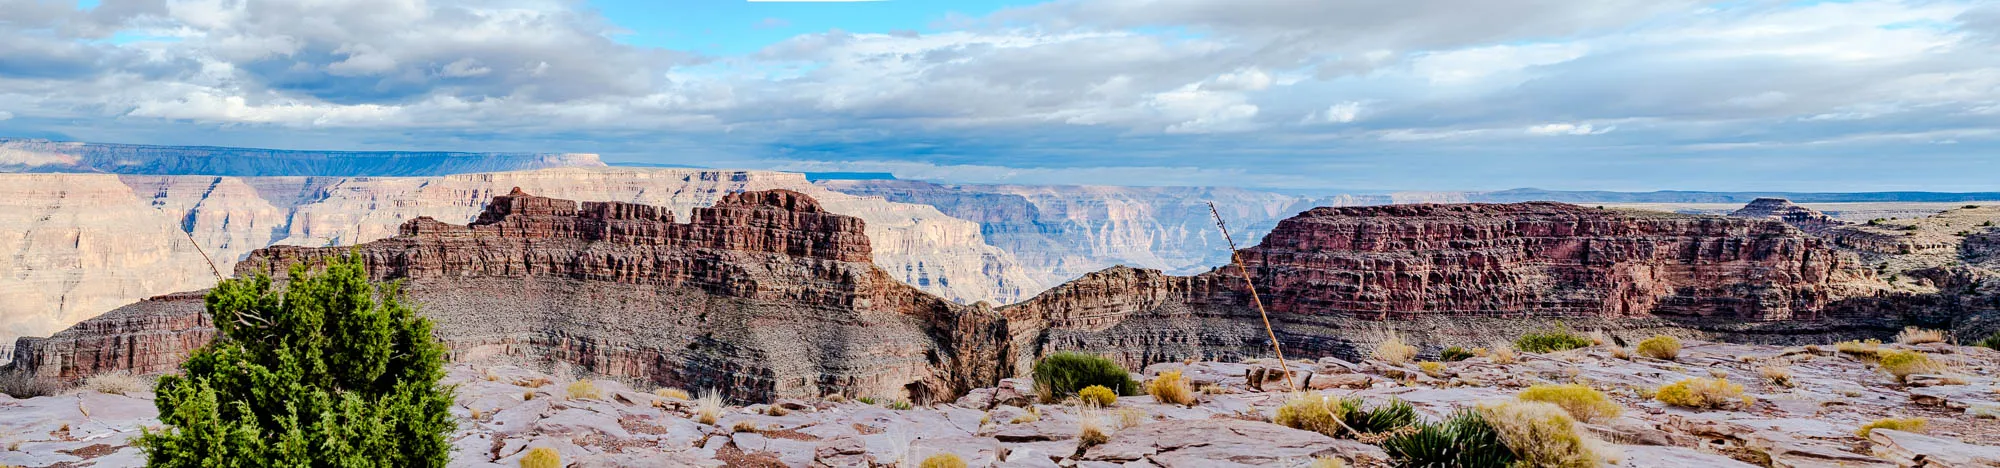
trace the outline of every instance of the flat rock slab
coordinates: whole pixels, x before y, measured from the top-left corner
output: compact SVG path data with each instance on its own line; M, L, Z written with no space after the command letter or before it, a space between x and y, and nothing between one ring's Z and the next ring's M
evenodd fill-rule
M1941 468L2000 467L2000 447L1973 445L1942 438L1894 430L1877 429L1871 431L1869 439L1874 445L1873 451L1876 455L1895 461L1898 465L1906 467L1936 467Z
M1233 419L1212 419L1208 420L1149 423L1114 434L1109 442L1087 450L1081 460L1120 463L1146 461L1162 467L1212 467L1272 465L1291 461L1308 460L1321 456L1336 456L1352 464L1384 462L1389 458L1381 449L1354 441L1334 439L1318 433L1293 429L1267 423Z

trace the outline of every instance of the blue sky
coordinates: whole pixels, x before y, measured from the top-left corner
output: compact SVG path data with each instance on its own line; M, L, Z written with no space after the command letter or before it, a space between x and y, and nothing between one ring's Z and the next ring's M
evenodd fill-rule
M1468 190L1525 187L1620 190L2000 190L2000 8L1991 2L1941 0L1812 2L1737 0L1131 0L830 2L489 0L0 0L0 135L105 142L333 149L594 152L609 160L785 170L893 172L902 177L973 183L1219 185L1302 190Z

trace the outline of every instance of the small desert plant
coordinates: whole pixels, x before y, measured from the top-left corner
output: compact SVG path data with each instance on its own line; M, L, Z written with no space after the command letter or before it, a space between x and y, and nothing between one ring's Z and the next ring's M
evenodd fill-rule
M571 383L566 390L569 399L602 399L603 395L601 390L596 386L592 380L585 379Z
M1381 444L1383 449L1397 461L1397 466L1427 467L1504 468L1515 462L1515 457L1496 431L1478 412L1471 410L1459 410L1440 423L1419 423L1413 431L1407 431L1390 437Z
M862 396L857 398L857 401L867 405L878 405L880 400L874 397L870 396Z
M1889 373L1899 382L1903 382L1909 375L1918 374L1934 373L1944 370L1943 365L1922 352L1903 350L1886 350L1878 353L1879 359L1878 365L1885 371Z
M1291 428L1315 432L1331 436L1337 436L1343 432L1343 424L1340 420L1343 414L1341 399L1319 392L1295 394L1277 409L1273 422Z
M1418 363L1418 365L1421 371L1425 374L1433 378L1443 378L1445 375L1446 367L1442 362L1428 361Z
M1996 331L1996 332L1981 340L1978 344L1980 346L1986 347L1991 349L2000 350L2000 331Z
M1681 349L1681 342L1676 338L1665 335L1656 335L1637 344L1636 349L1637 354L1651 358L1671 361L1677 359Z
M1092 385L1078 391L1078 396L1084 403L1101 407L1108 407L1116 404L1118 396L1115 392L1108 388L1098 385Z
M659 397L685 401L691 398L690 394L686 391L678 388L661 388L655 390L654 394Z
M1078 440L1080 449L1098 445L1108 442L1110 438L1110 434L1103 421L1101 410L1091 407L1085 407L1080 411Z
M521 468L559 468L563 467L560 454L556 450L545 447L536 447L529 450L527 454L520 459L519 463Z
M1577 384L1549 385L1534 385L1517 395L1520 400L1552 403L1564 409L1574 419L1587 423L1606 421L1615 418L1622 412L1622 408L1601 392L1586 386Z
M702 394L696 401L696 420L702 424L711 425L716 424L723 409L723 402L720 393L713 388Z
M1308 466L1310 468L1346 468L1346 463L1340 458L1329 456L1322 456L1314 459Z
M132 375L128 372L121 371L95 375L88 378L80 385L79 389L109 394L126 395L136 394L150 391L154 382L150 379Z
M1836 344L1836 350L1841 353L1865 357L1873 357L1879 352L1880 340L1871 339L1864 341L1844 341Z
M1945 342L1947 337L1944 331L1931 329L1924 329L1916 327L1907 327L1896 335L1896 342L1903 344L1910 345Z
M908 410L913 408L913 403L906 399L899 399L890 403L886 407L893 410Z
M962 458L957 455L949 453L941 453L926 458L920 463L919 468L966 468L968 465Z
M1517 349L1527 352L1543 353L1561 351L1592 346L1594 342L1589 338L1578 334L1565 325L1558 323L1556 327L1526 334L1516 339L1514 344Z
M1417 418L1413 405L1401 400L1392 400L1386 404L1370 407L1360 398L1338 398L1322 393L1297 393L1279 408L1273 422L1284 426L1321 433L1329 436L1350 437L1388 433L1416 424Z
M1158 403L1192 406L1197 402L1196 396L1180 370L1162 372L1146 385L1146 392L1154 398Z
M1117 428L1121 430L1138 426L1144 423L1147 418L1147 414L1142 410L1135 408L1123 408L1117 412L1118 418Z
M1011 419L1008 423L1015 424L1023 424L1036 422L1040 420L1040 413L1038 407L1029 406L1025 412Z
M1453 362L1475 357L1475 353L1458 346L1452 346L1444 349L1440 354L1440 359L1447 362Z
M1550 403L1513 401L1479 405L1477 411L1484 421L1491 426L1518 461L1516 466L1593 468L1618 458L1611 447L1577 428L1575 421L1561 408Z
M1138 383L1130 377L1129 372L1109 359L1101 356L1070 352L1056 352L1035 363L1031 375L1044 402L1053 402L1075 395L1077 391L1089 386L1096 385L1116 390L1122 395L1138 395Z
M764 408L764 414L769 416L780 417L785 416L790 413L785 407L774 404L773 405L769 405Z
M749 432L758 432L754 422L749 420L740 420L733 423L731 430L736 433Z
M1378 343L1372 354L1374 358L1399 366L1404 365L1414 358L1418 351L1416 347L1405 343L1398 334L1391 333L1382 342Z
M1874 429L1886 429L1917 433L1924 433L1928 421L1924 418L1911 417L1913 418L1883 418L1861 426L1855 433L1858 437L1867 438Z
M1766 381L1776 385L1789 388L1795 386L1791 371L1785 367L1773 365L1768 365L1759 368L1759 373Z
M1611 349L1611 354L1615 359L1628 360L1632 359L1631 351L1626 348L1619 346L1613 346Z
M1496 364L1513 364L1519 361L1519 357L1518 352L1509 344L1501 343L1497 343L1491 349L1489 358Z
M1407 402L1400 399L1391 399L1388 403L1367 408L1359 398L1342 399L1342 419L1348 427L1362 434L1388 433L1415 424L1418 420L1414 407Z
M1655 393L1654 399L1672 405L1691 408L1727 408L1742 404L1746 405L1752 401L1751 397L1744 395L1744 390L1742 386L1721 379L1689 378L1659 388Z
M38 378L33 373L21 370L0 371L0 393L23 399L56 394L61 388L49 380Z

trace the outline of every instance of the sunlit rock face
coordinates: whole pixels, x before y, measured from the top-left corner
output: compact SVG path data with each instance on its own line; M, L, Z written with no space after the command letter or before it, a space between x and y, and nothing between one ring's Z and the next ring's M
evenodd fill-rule
M461 173L527 170L556 167L605 166L596 154L554 153L377 152L305 151L244 148L131 145L0 138L0 172L87 173L166 175L263 176L432 176Z

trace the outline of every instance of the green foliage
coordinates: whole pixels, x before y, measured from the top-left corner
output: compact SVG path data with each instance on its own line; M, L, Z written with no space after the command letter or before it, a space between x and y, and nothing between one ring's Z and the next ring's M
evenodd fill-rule
M2000 331L1998 331L1978 342L1978 346L1986 347L1991 349L2000 350Z
M268 276L222 281L205 298L219 336L183 362L181 374L162 377L156 387L156 403L165 431L146 432L136 440L154 467L444 467L449 459L447 436L456 426L449 410L454 389L440 386L445 348L433 337L431 321L417 316L412 306L399 302L400 291L394 284L371 284L358 256L332 262L323 273L310 273L302 266L293 266L287 286L279 291Z
M1441 360L1448 362L1455 362L1474 357L1476 354L1458 346L1452 346L1443 350L1440 355Z
M887 408L895 410L908 410L913 408L913 404L908 400L901 399L891 402L887 406Z
M1100 356L1070 352L1058 352L1045 357L1033 366L1032 377L1039 390L1046 393L1041 395L1044 401L1054 401L1073 395L1083 388L1095 385L1117 390L1120 395L1138 395L1140 391L1138 383L1129 376L1129 372L1111 360Z
M1401 433L1387 439L1380 445L1396 462L1397 466L1422 467L1504 468L1515 462L1515 457L1502 440L1498 432L1475 411L1466 409L1453 413L1447 420L1437 423L1419 423L1413 431Z
M1415 410L1408 402L1398 399L1392 399L1386 404L1366 408L1358 397L1341 401L1343 420L1347 426L1358 432L1366 434L1385 433L1415 424L1418 420Z
M1576 333L1565 325L1558 323L1555 328L1526 334L1518 338L1514 344L1517 349L1527 352L1544 353L1569 350L1591 346L1594 342L1589 338Z

